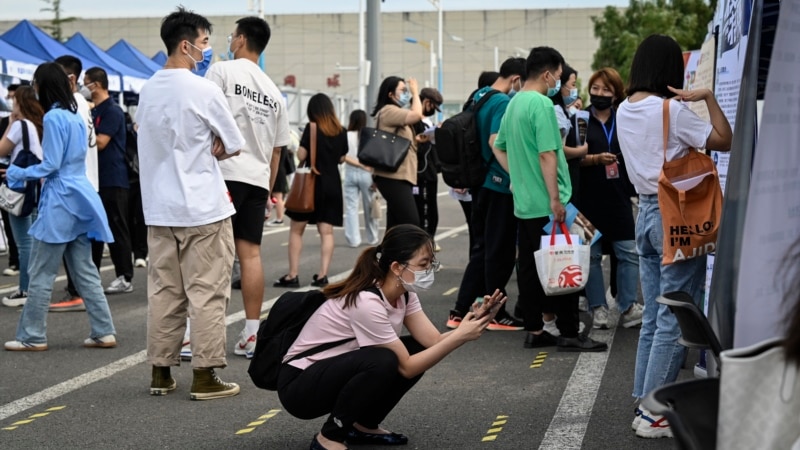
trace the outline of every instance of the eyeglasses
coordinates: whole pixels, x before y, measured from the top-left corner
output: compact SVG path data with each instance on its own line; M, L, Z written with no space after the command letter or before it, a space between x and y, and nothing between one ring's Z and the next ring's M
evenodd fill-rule
M239 36L234 36L234 34L232 33L227 36L227 43L230 44L231 44L233 39Z
M413 266L418 267L423 269L426 275L431 273L432 272L437 272L440 267L441 263L437 260L433 260L428 266L424 266L411 263L406 263L406 266Z

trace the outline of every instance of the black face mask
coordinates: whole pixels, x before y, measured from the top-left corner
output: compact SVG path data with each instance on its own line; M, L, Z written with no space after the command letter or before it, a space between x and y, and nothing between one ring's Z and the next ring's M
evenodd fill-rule
M613 101L613 97L600 96L594 95L590 95L590 100L591 104L596 110L603 111L611 108Z

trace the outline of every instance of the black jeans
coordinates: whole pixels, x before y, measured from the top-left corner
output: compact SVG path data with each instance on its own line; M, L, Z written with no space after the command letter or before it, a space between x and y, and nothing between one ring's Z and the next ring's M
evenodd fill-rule
M514 270L516 259L516 246L518 221L514 214L513 198L511 194L505 194L485 188L478 190L477 198L473 197L472 214L472 226L474 234L474 242L470 252L470 258L461 281L455 309L463 313L468 312L476 298L493 292L496 288L506 293L506 286Z
M395 225L404 224L411 224L419 226L420 220L412 191L412 185L407 181L397 180L374 175L373 179L380 193L386 201L387 208L386 213L386 231Z
M130 230L131 244L134 259L146 259L148 254L147 239L147 228L144 220L141 193L141 188L139 182L131 180L129 191L129 201L128 222Z
M304 370L285 364L281 368L278 381L278 396L286 411L297 418L308 420L330 414L321 431L326 438L342 443L355 422L367 428L377 428L389 413L422 376L422 374L410 379L405 378L399 373L397 356L389 348L365 347L341 355L319 361ZM408 335L400 339L412 355L421 351L425 348Z
M133 277L133 267L131 245L131 237L128 225L128 211L129 189L113 187L101 187L99 193L102 202L106 213L110 229L115 242L109 244L110 256L115 269L116 277L124 276L126 281L130 282ZM102 263L103 242L92 241L92 258L99 271Z
M418 192L414 197L420 221L419 226L427 232L431 237L435 236L438 225L439 218L438 213L438 204L437 199L438 195L438 179L428 180L423 180L423 174L418 174Z
M548 217L532 219L519 219L519 262L518 275L519 303L523 312L525 329L529 331L543 330L542 312L554 312L557 316L556 324L562 336L566 338L572 338L578 335L578 293L555 296L546 296L539 281L533 253L541 246L540 237L546 234L542 228L550 221Z
M2 218L6 240L9 258L8 266L14 266L19 267L19 256L18 251L14 237L9 222L9 215L7 211L0 209L0 214Z

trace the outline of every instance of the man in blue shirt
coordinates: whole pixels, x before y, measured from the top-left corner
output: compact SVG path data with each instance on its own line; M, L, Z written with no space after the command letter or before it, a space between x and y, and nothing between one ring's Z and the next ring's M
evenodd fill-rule
M91 93L91 101L95 104L92 110L98 150L99 192L114 239L114 243L109 243L110 256L115 268L116 278L105 290L106 294L132 292L133 266L131 252L131 241L128 223L128 209L129 189L128 168L125 155L126 141L126 125L124 113L118 104L110 98L108 90L108 77L104 69L97 67L87 69L84 78L84 85ZM92 250L94 263L99 269L101 265L104 243L93 241Z
M488 166L488 170L484 184L477 189L472 190L473 201L471 223L473 228L474 242L470 252L470 259L461 282L455 309L451 310L447 326L451 328L457 328L461 320L477 297L482 297L484 292L499 289L506 293L505 288L514 269L516 257L517 220L514 214L513 199L511 194L509 173L500 166L493 155L492 147L510 98L509 94L520 90L526 75L526 60L522 58L509 58L500 66L500 75L494 83L477 91L471 100L475 103L492 90L500 91L491 96L478 110L475 119L482 148L482 155ZM487 328L498 331L523 330L523 323L502 309Z

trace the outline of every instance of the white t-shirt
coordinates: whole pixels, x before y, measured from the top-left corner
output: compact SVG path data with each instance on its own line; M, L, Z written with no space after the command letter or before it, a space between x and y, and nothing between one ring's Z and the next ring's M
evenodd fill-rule
M616 126L619 142L631 183L640 195L655 195L658 191L658 180L664 160L662 103L663 99L656 96L650 96L633 103L626 100L619 107L616 118ZM711 124L701 119L685 105L675 100L670 100L670 121L666 157L670 161L684 156L690 147L697 148L704 148L713 128Z
M359 160L357 156L359 141L359 131L347 131L348 149L347 156L357 161Z
M227 153L234 153L244 147L245 143L222 92L215 84L184 69L163 69L156 72L142 87L136 114L140 168L140 180L145 221L150 226L194 227L217 222L233 215L235 211L217 160L211 153L215 135L220 138Z
M355 339L316 354L290 362L290 365L303 369L318 361L365 347L391 343L399 338L405 318L422 310L418 296L414 293L409 293L409 298L407 303L404 295L399 298L395 307L374 293L364 291L359 294L355 306L343 308L344 298L328 300L315 312L304 326L301 332L284 357L284 362L305 351L323 344L349 338Z
M290 145L289 125L288 116L283 95L271 79L252 61L242 58L236 60L214 63L204 76L219 86L223 92L246 143L240 155L220 162L224 180L241 182L269 189L270 169L273 148Z
M11 125L6 137L15 145L9 160L12 164L23 148L22 126L20 121L15 121ZM42 161L43 158L42 148L37 131L33 123L27 119L23 119L27 124L27 129L29 141L29 150Z
M78 114L80 114L86 125L86 131L88 140L86 158L86 175L95 190L99 192L99 180L98 153L96 137L93 120L91 114L87 101L80 93L73 93L78 106Z

